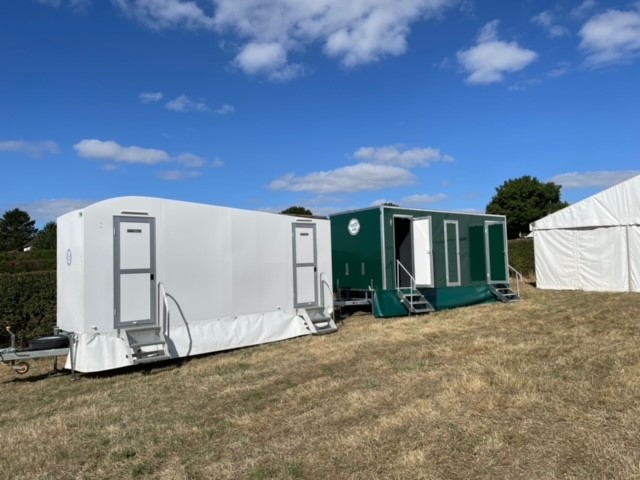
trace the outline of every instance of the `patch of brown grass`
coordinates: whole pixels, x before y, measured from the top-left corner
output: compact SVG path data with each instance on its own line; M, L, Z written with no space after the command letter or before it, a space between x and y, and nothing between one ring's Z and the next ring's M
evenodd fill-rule
M74 383L67 377L44 378L51 364L39 361L25 378L15 377L7 367L0 371L0 438L4 447L0 460L0 470L5 478L115 478L218 479L320 478L373 479L499 478L530 479L640 478L640 325L638 317L639 295L539 291L527 286L524 301L516 304L484 305L395 320L375 320L364 314L346 320L338 334L305 338L194 359L179 364L85 377Z

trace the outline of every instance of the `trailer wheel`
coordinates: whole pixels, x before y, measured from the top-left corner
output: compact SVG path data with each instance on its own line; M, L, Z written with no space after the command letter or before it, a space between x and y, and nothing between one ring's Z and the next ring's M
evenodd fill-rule
M16 373L21 375L25 374L29 371L30 367L28 363L26 362L19 362L13 366L14 369Z
M49 336L32 339L29 343L29 348L32 350L43 350L65 348L69 347L69 338L64 335L52 335L54 336Z

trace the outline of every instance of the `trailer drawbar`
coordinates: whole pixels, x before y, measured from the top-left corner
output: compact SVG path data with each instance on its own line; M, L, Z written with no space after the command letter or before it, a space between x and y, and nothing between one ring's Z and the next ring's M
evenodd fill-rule
M29 348L23 349L16 348L16 338L15 334L11 332L10 327L6 325L5 329L10 335L10 347L2 349L0 349L0 363L11 366L17 374L26 374L30 368L28 360L37 358L54 357L54 361L53 372L58 372L57 363L57 356L69 355L70 359L72 378L75 379L75 334L55 328L53 335L32 339L29 343Z

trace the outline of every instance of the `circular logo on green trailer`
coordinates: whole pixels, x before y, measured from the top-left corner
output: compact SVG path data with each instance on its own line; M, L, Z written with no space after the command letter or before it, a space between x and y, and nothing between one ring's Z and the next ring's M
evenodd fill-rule
M349 233L353 236L357 235L359 233L360 229L360 224L358 220L359 219L354 218L349 221L348 228Z

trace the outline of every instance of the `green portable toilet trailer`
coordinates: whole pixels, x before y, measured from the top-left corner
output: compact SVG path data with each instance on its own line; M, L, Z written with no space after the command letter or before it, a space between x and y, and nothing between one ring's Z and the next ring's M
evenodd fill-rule
M402 316L413 313L422 313L497 300L505 301L518 298L509 288L506 222L505 216L432 211L389 206L380 206L330 215L331 226L334 290L338 304L346 305L366 301L372 302L374 315L378 317Z

